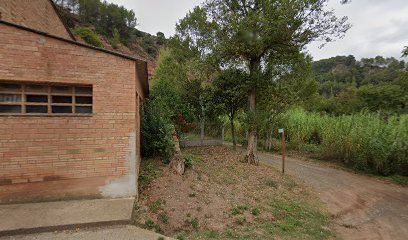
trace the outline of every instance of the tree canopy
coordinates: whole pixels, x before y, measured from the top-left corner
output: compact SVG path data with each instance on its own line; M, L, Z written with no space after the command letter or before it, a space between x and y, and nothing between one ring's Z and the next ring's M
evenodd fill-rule
M354 113L363 110L368 110L373 112L380 111L391 113L403 113L407 111L408 99L404 89L407 89L407 65L405 61L395 59L394 57L387 58L380 56L373 58L364 58L360 60L356 60L354 56L338 56L327 59L320 60L313 63L313 72L314 78L320 83L320 93L322 97L319 103L314 102L309 110L323 111L337 115Z
M246 81L248 88L249 110L252 115L256 115L256 107L257 89L266 87L285 73L290 73L292 66L286 62L279 64L276 60L288 56L289 60L293 54L304 49L305 45L313 41L329 42L344 35L350 26L347 22L347 17L337 18L333 11L326 9L327 0L291 0L206 0L202 6L194 8L176 27L178 38L200 53L202 58L209 58L221 67L226 68L234 65L244 69L248 74ZM257 126L253 123L250 132L247 157L247 162L257 164L256 153ZM266 69L272 69L273 76L262 77Z

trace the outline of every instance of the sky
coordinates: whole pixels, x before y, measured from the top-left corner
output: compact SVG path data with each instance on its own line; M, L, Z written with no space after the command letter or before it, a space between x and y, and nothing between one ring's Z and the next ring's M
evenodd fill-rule
M357 59L370 57L374 57L378 55L400 59L403 47L408 45L408 0L354 0L349 4L341 5L339 0L330 0L328 8L333 8L338 16L348 16L350 22L353 26L346 34L344 38L331 43L326 44L321 50L319 47L320 43L312 43L306 48L316 61L317 60L338 55L354 55ZM155 35L159 31L164 32L167 38L175 33L175 24L197 5L204 1L202 0L110 0L108 1L124 6L129 9L133 9L138 19L139 24L138 29Z

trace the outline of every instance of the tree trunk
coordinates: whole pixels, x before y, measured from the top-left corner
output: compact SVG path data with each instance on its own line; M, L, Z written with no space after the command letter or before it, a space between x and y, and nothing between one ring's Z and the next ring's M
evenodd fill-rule
M231 118L230 121L231 127L231 131L233 143L233 150L236 150L237 141L236 140L235 129L234 122L234 118Z
M257 135L256 112L256 95L257 91L256 90L258 82L259 77L261 72L261 58L254 58L250 60L250 79L252 83L252 87L248 93L249 103L249 112L252 116L254 121L251 124L248 140L248 144L247 153L245 160L247 163L257 165L259 164L259 160L257 157Z
M245 159L246 162L250 164L258 165L259 161L256 154L257 154L257 129L254 122L253 124L252 122L248 138L248 144L247 153ZM249 93L249 113L255 115L256 107L256 90L254 87Z
M184 159L182 155L178 138L175 130L173 130L173 141L175 145L175 154L173 158L170 163L170 167L175 173L179 175L183 175L185 170L185 164Z

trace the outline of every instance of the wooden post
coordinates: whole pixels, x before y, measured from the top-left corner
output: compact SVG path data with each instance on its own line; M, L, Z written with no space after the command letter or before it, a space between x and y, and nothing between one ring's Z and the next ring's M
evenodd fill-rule
M282 172L284 175L285 171L285 162L286 146L285 136L285 132L283 129L282 136Z
M225 138L225 128L223 124L222 129L222 137L221 142L222 140L222 146L224 144Z
M282 172L284 175L285 171L285 160L286 148L285 135L285 131L282 127L282 129L279 129L279 133L283 134L282 135Z

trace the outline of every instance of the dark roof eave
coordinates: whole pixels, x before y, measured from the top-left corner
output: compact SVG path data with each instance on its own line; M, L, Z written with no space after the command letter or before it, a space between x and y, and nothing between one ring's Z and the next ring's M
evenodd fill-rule
M0 20L0 24L2 24L13 27L30 32L35 33L40 35L58 40L79 46L90 49L103 52L109 54L119 57L138 62L145 64L145 72L146 70L144 81L142 82L143 90L146 96L147 97L149 93L148 72L147 67L147 61L143 59L130 56L116 52L96 47L68 39L53 35L44 32L29 28L2 20Z

